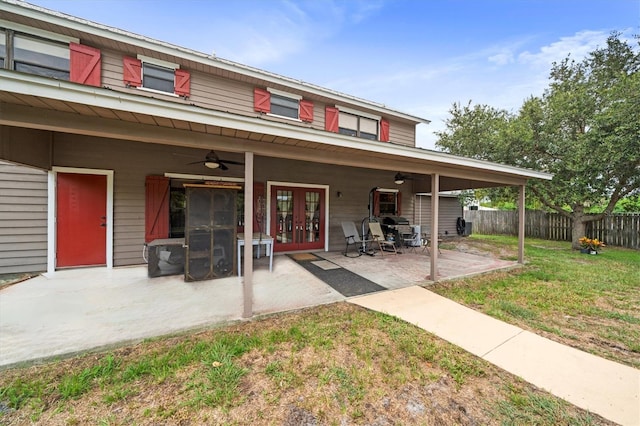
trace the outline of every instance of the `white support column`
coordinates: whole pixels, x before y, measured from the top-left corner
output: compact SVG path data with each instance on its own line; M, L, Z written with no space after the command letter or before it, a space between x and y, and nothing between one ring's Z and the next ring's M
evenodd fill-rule
M521 185L519 188L518 211L518 218L519 222L518 233L518 263L524 264L524 250L525 228L525 185Z
M243 295L243 318L249 318L253 316L253 247L252 243L253 225L253 216L254 218L253 205L254 157L253 152L245 152L245 176L244 199L244 233L245 237L244 254Z
M440 175L436 173L431 175L431 232L430 239L431 237L430 264L430 279L436 283L438 280L438 264L437 260L438 256L438 239L439 231L438 227L439 217L439 181Z

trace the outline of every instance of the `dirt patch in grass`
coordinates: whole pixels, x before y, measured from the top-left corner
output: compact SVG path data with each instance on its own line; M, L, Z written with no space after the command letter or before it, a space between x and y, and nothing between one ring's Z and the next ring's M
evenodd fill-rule
M597 416L591 415L527 384L513 376L407 323L345 303L338 303L218 329L146 342L101 354L93 354L31 367L4 371L0 378L0 423L11 425L33 424L44 425L100 424L119 425L198 425L202 424L305 425L361 424L372 425L421 424L437 425L522 424L612 424Z

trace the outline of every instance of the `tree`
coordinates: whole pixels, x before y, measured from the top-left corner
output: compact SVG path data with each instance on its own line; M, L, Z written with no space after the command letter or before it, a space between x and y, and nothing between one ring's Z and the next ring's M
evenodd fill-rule
M453 154L469 156L554 173L552 181L529 181L528 191L546 207L573 219L572 244L575 249L579 247L578 239L585 234L586 224L611 213L617 202L624 197L640 193L640 52L615 32L608 37L606 46L591 52L581 63L568 58L552 65L549 86L541 97L532 97L526 100L517 114L511 114L486 106L454 105L450 112L452 116L446 123L446 130L438 134L437 146ZM604 201L604 209L597 215L587 215L584 209L600 204Z

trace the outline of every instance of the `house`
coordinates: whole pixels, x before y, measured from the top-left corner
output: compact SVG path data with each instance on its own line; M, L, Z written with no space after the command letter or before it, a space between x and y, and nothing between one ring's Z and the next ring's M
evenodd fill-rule
M275 252L342 250L344 243L341 222L383 215L403 216L413 223L416 217L416 194L496 186L519 186L521 193L520 207L524 207L524 187L528 179L551 179L548 174L416 148L416 125L429 121L370 101L304 82L14 0L0 1L0 160L47 172L47 209L46 244L47 270L88 265L119 266L141 264L144 242L187 235L202 217L189 217L186 210L209 212L218 199L237 206L221 219L227 232L207 241L209 253L218 250L218 256L235 256L235 232L264 232L274 237ZM438 233L439 196L430 199L430 232ZM251 245L246 245L245 285L250 295L251 279ZM397 186L393 177L400 172L413 178ZM4 209L3 222L21 209ZM437 253L431 253L431 271L437 270ZM28 258L29 246L25 246L22 255Z

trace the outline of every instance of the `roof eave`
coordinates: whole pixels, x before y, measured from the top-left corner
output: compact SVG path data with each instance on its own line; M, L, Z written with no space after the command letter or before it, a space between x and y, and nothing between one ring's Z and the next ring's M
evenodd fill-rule
M101 88L83 85L0 69L0 77L5 81L4 90L18 94L36 96L70 102L167 118L232 128L251 132L264 133L284 138L299 139L330 146L342 147L386 155L398 156L463 168L467 167L490 173L499 173L525 179L531 178L549 180L553 178L551 174L491 162L456 156L442 152L390 143L372 141L300 126L293 126L287 123L267 120L257 117L239 115L177 103Z
M429 124L430 120L391 109L382 104L352 96L309 83L259 69L169 43L157 40L116 28L48 9L18 0L1 0L0 9L32 19L43 21L53 25L63 26L74 30L132 45L138 47L196 62L261 80L270 83L284 85L293 89L328 98L351 105L369 109L419 124Z

